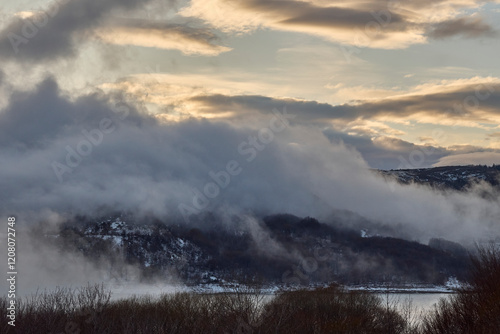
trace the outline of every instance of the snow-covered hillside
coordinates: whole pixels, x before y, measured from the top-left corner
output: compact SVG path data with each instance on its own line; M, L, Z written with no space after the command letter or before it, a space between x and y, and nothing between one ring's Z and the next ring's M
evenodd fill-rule
M388 171L383 170L377 172L388 178L396 178L400 183L409 184L413 183L429 185L433 187L444 189L449 188L459 190L465 190L474 183L484 182L493 186L499 186L500 172L500 166L494 166L490 167L484 166L448 166L442 167L420 169L390 170Z

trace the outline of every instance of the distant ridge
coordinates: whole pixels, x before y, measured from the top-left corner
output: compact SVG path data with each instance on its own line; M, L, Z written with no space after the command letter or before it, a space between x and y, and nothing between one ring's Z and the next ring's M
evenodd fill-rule
M484 182L498 188L500 184L500 165L487 166L481 165L469 165L467 166L447 166L430 168L414 169L386 170L377 170L377 172L387 178L392 178L403 184L426 184L435 188L446 189L467 190L474 184Z

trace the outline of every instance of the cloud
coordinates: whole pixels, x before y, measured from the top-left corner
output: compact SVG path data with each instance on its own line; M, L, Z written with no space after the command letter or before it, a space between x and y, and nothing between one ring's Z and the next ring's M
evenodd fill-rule
M449 125L460 125L474 127L482 127L484 123L495 124L500 123L500 83L498 78L472 78L467 80L460 80L443 83L424 85L412 88L408 93L402 92L380 99L361 100L350 103L335 106L325 103L292 99L244 95L246 96L204 95L191 97L190 101L198 103L205 108L209 108L214 113L238 110L236 117L252 111L273 108L282 103L292 104L297 115L297 121L315 123L327 123L335 121L351 122L356 120L403 121L415 121L421 123Z
M98 127L97 117L112 117L117 114L106 106L107 99L97 93L92 95L79 98L72 102L63 96L54 78L48 78L40 83L35 91L22 92L16 91L11 95L9 105L0 112L0 147L5 149L12 148L22 151L29 149L45 147L58 137L70 135L76 126ZM139 124L147 120L139 117L137 111L128 116L126 121Z
M408 168L405 164L412 152L424 152L424 159L417 165L412 167L425 168L430 167L444 157L450 154L450 151L442 147L430 145L417 145L394 137L380 136L375 137L360 135L353 135L331 129L322 132L333 144L343 144L359 152L370 167L383 170L402 168Z
M177 122L192 118L217 120L238 127L243 125L256 127L263 126L262 117L272 115L272 110L286 105L290 114L296 117L291 121L294 125L308 126L324 133L333 143L343 143L358 151L370 167L383 169L408 168L408 157L423 153L425 157L410 167L430 167L445 156L465 153L485 151L479 146L450 145L449 138L454 134L449 132L446 126L462 126L476 129L470 131L489 131L500 122L499 98L500 80L496 78L488 78L476 77L465 79L431 82L412 87L406 91L396 90L381 92L381 97L377 98L375 93L369 99L338 105L292 98L241 94L245 89L251 91L256 88L248 83L243 84L215 78L203 81L191 76L182 78L174 75L153 77L135 76L103 87L121 90L136 97L149 104L156 104L155 116L158 120L168 122ZM407 135L406 131L413 132L412 127L416 123L437 125L432 138L419 136L424 145L419 145L397 138ZM403 132L395 123L406 126ZM201 82L201 87L190 83L194 81ZM499 145L490 143L491 150ZM353 87L353 94L360 87ZM340 88L349 91L349 86Z
M304 123L313 123L326 122L337 119L355 119L358 117L352 112L351 106L345 106L345 108L338 108L326 103L320 103L316 101L307 101L289 98L276 98L264 96L252 95L244 95L230 96L219 94L214 95L198 96L190 98L190 101L199 104L199 106L214 112L221 112L234 111L234 118L240 118L251 115L257 112L268 112L284 104L293 105L293 111L297 117L294 121Z
M269 95L248 95L244 92L258 90L272 92L272 85L265 87L249 82L241 83L230 78L213 77L209 79L197 76L161 75L138 75L101 86L107 91L123 91L152 106L157 118L166 121L181 121L192 117L196 118L215 119L237 126L244 124L261 125L262 114L270 114L273 109L286 105L295 117L292 123L316 127L320 129L332 129L349 135L369 138L371 140L381 137L398 137L414 134L413 125L418 124L419 127L431 125L439 126L441 132L449 126L461 126L469 128L469 131L491 131L500 121L499 101L500 79L479 77L431 82L412 87L407 90L390 90L371 95L367 99L336 105L315 101ZM394 159L388 164L381 164L380 159L368 159L371 166L396 168L399 164L394 165ZM451 136L447 135L426 142L436 146L453 144L445 140ZM339 87L349 93L350 87ZM360 87L352 87L352 95ZM430 159L426 167L437 161Z
M440 159L434 166L441 166L464 165L487 165L500 164L500 152L471 152L473 153L457 154L446 156Z
M47 10L39 12L29 17L15 17L0 33L0 55L7 58L32 62L38 62L42 60L50 61L63 57L74 56L78 47L86 39L88 31L99 25L104 18L114 9L132 9L147 2L147 0L128 0L124 1L114 0L107 1L87 0L60 0L52 3Z
M22 19L25 19L30 18L36 15L37 13L30 11L21 11L16 13L13 15Z
M487 23L483 22L482 18L478 17L464 17L441 22L434 25L428 35L433 38L440 39L450 37L456 35L461 35L468 38L473 38L481 36L491 36L495 35L493 28Z
M258 92L263 94L276 92L276 86L272 83L261 82L258 75L248 75L244 81L238 79L240 74L229 71L223 74L204 75L200 74L166 74L160 73L138 74L122 78L114 82L101 83L100 88L108 92L124 92L143 102L155 107L150 108L173 120L188 117L221 118L228 118L234 116L235 112L224 110L215 110L209 105L204 106L194 98L202 96L220 95L227 96L248 94L250 92Z
M334 86L328 86L327 88L331 89L335 92L331 95L337 100L347 102L353 102L360 101L360 96L364 101L373 100L379 100L388 97L396 95L402 92L394 89L387 89L375 87L368 87L363 85L351 86L346 86L342 84L338 84Z
M405 91L386 91L378 98L374 96L367 100L360 100L345 104L338 105L298 99L257 95L242 95L237 82L211 80L210 89L189 85L190 77L176 86L168 82L179 82L176 76L159 76L156 82L151 79L149 83L142 77L129 78L119 83L110 86L138 96L145 96L144 101L148 103L157 103L160 107L156 118L166 121L181 121L190 117L215 119L228 122L234 126L245 124L262 125L261 121L263 114L270 115L272 110L286 104L289 112L294 115L293 124L316 127L318 131L328 129L325 133L332 141L342 142L359 151L370 166L375 168L388 169L401 167L403 159L407 160L412 152L425 152L425 159L417 167L430 167L441 158L448 155L470 152L478 152L485 149L477 146L461 146L441 147L443 136L439 138L424 138L428 145L416 145L398 138L406 133L387 124L395 123L408 124L414 122L445 126L452 125L489 129L500 121L498 105L500 84L499 79L475 77L467 79L449 80L428 83L413 87ZM147 90L141 90L144 84ZM349 87L340 87L348 91ZM360 87L352 87L353 91Z
M376 101L360 101L354 108L363 111L362 117L374 117L380 119L387 117L394 117L423 123L449 125L459 125L475 127L481 127L481 123L488 123L493 124L498 123L500 114L499 104L500 98L500 84L497 78L473 78L466 80L459 80L442 83L423 85L415 88L409 93L396 95Z
M230 48L214 44L218 37L207 29L194 28L179 24L163 24L140 21L129 21L121 24L110 25L100 28L95 31L96 36L108 43L123 45L132 45L157 48L162 49L176 49L188 55L194 55L215 56L231 50Z
M446 0L435 2L426 1L412 2L383 2L372 0L361 2L352 0L334 3L325 1L309 0L270 1L258 0L227 1L221 0L192 0L189 6L180 11L181 15L203 19L218 29L228 32L246 33L262 27L311 34L336 42L359 46L385 49L404 48L414 44L426 43L427 39L426 33L431 27L435 27L435 36L448 36L450 29L465 35L489 34L491 29L484 29L490 26L480 22L459 22L457 18L465 9L478 10L485 1L473 0L466 1Z
M366 4L364 9L345 6L319 5L309 1L260 1L247 0L236 2L227 2L219 0L201 1L196 0L191 2L191 6L181 11L181 15L197 17L208 21L215 27L224 31L233 32L247 32L262 27L270 27L275 29L306 33L320 36L327 39L342 43L385 48L395 48L404 47L409 44L426 42L419 34L418 28L407 23L399 13L392 13L390 22L380 31L367 30L369 34L365 34L365 26L369 23L378 23L369 10L384 9L371 3Z
M57 86L53 79L48 79L41 84L35 94L16 92L11 98L11 104L2 111L0 121L0 145L5 148L10 147L16 147L20 149L28 148L43 145L44 141L55 135L60 130L74 121L71 114L71 110L67 110L69 105L66 101L59 99ZM49 112L45 107L52 108Z
M419 136L418 139L420 142L429 143L435 143L435 139L431 137L423 136Z
M62 216L104 213L108 210L133 212L139 215L154 215L168 222L184 223L178 204L193 206L199 193L215 189L214 176L228 168L228 163L236 161L242 171L231 176L228 184L221 188L219 195L207 197L206 212L250 212L257 215L285 212L302 216L308 215L326 219L334 210L348 210L375 221L400 225L415 232L419 237L442 236L452 239L479 237L498 232L497 217L500 213L499 204L472 194L438 193L423 187L390 186L381 178L374 176L359 153L334 140L336 134L328 133L330 141L320 129L292 121L289 126L272 132L276 125L275 113L263 109L255 115L261 121L236 125L227 122L191 119L178 122L162 123L116 97L99 93L68 97L52 79L46 79L34 91L13 93L7 107L0 112L2 134L10 129L0 140L0 188L0 216L15 214L22 220L49 211ZM391 138L373 139L371 143L365 139L362 144L393 155L416 147L412 144ZM33 123L37 123L37 132L24 131ZM343 135L343 141L364 140ZM53 163L60 165L60 181ZM54 119L61 119L60 123L52 124ZM256 140L258 145L254 147L250 143ZM457 212L456 207L462 207L464 211ZM283 104L277 108L283 113Z
M205 29L190 28L182 25L154 24L148 24L134 20L121 20L122 25L110 27L109 23L117 21L111 16L118 12L131 14L137 10L141 10L154 0L108 0L104 1L94 0L58 0L51 3L47 10L25 13L18 13L0 32L0 55L6 59L31 63L50 62L76 56L78 49L93 36L96 34L106 41L118 44L136 45L169 49L178 49L187 54L214 55L230 50L225 47L212 44L216 39L215 35ZM168 1L162 5L175 6L176 1ZM130 24L124 26L125 21Z

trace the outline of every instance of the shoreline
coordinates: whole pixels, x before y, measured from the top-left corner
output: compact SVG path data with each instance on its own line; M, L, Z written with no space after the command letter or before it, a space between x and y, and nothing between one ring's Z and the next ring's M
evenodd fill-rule
M348 291L354 291L374 293L407 294L455 294L458 287L454 286L452 288L445 285L420 285L392 287L377 285L367 285L363 286L359 285L347 285L343 287ZM202 293L218 293L231 292L231 290L235 290L243 291L243 293L252 293L252 289L258 290L260 294L273 295L281 291L292 291L300 289L312 290L318 288L325 288L330 286L326 284L322 285L298 286L269 286L256 288L251 286L230 284L225 285L213 284L204 284L195 286L188 287L188 291Z

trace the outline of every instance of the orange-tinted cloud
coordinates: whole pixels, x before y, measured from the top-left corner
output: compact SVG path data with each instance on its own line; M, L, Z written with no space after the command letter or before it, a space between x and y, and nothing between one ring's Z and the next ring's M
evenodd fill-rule
M405 1L382 1L370 0L366 1L350 0L339 2L316 0L289 0L285 1L251 0L228 1L224 0L192 0L190 6L181 11L182 15L203 19L222 31L244 33L263 27L288 31L300 32L319 36L332 41L357 46L388 49L403 48L413 44L426 43L428 37L443 37L460 34L468 36L491 33L492 28L479 17L472 20L460 18L466 9L478 10L486 1L475 0Z
M201 81L191 76L183 78L173 75L158 75L156 80L147 76L135 76L116 83L102 86L107 89L118 89L137 96L145 102L155 104L162 108L183 113L190 113L201 117L205 114L235 120L248 118L255 114L269 112L275 108L280 108L284 105L290 106L290 111L297 114L295 121L301 123L330 125L334 123L347 127L351 132L366 133L370 129L380 134L393 135L402 135L401 131L388 128L383 125L386 121L406 124L410 121L427 124L454 125L482 128L487 124L493 126L500 123L500 78L482 77L426 83L418 86L412 87L407 91L394 91L392 96L388 90L381 98L372 97L368 99L337 105L287 97L247 93L256 90L258 85L247 83L243 85L226 80L213 78Z
M192 55L215 56L231 50L231 48L215 44L218 39L216 35L207 29L189 27L185 25L177 24L156 24L148 22L128 20L120 24L110 25L98 29L94 32L98 37L108 43L123 45L132 45L164 49L172 49L179 50L185 54Z

